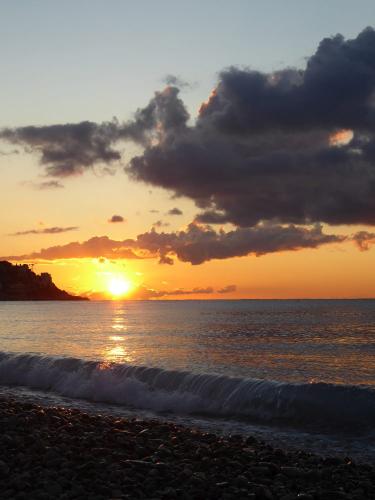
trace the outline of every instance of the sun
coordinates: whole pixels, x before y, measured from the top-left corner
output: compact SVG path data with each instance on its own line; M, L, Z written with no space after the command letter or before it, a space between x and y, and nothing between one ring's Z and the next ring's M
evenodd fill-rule
M112 278L108 285L108 290L112 296L117 297L118 297L122 296L126 294L130 291L132 287L132 283L128 280L124 278Z

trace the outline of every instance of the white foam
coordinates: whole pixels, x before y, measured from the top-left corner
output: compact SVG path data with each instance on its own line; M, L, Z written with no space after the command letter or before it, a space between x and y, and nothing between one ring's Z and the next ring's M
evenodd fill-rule
M0 384L11 386L25 386L30 388L54 392L61 395L93 401L118 404L161 412L169 411L178 414L202 414L218 417L233 417L264 422L280 421L293 424L324 426L337 428L346 426L355 431L370 427L375 420L375 391L367 387L338 385L321 383L305 384L295 384L265 380L235 378L212 374L200 374L121 364L105 364L98 362L72 358L61 358L27 354L16 354L0 352Z

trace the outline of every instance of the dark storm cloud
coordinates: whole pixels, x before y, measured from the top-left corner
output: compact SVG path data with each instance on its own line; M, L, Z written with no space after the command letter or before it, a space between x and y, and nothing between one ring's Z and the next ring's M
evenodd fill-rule
M222 72L218 87L209 100L201 109L201 119L205 122L209 121L215 129L220 129L227 133L244 134L274 130L299 130L345 128L366 130L373 129L375 114L373 103L373 98L375 79L375 31L368 27L356 39L345 41L341 35L324 39L313 56L309 58L304 71L289 68L270 74L233 68Z
M121 153L113 147L119 141L130 140L143 144L147 144L151 141L160 141L166 133L179 132L186 127L186 122L189 117L182 101L178 96L179 92L178 88L169 85L162 91L157 91L146 107L136 111L132 120L120 124L116 119L99 124L87 121L74 124L70 123L42 126L29 126L14 128L5 128L0 131L0 139L9 143L24 146L26 151L38 153L40 164L45 167L47 175L54 177L64 177L81 174L86 170L100 165L108 173L112 164L121 159Z
M126 169L132 178L170 190L176 195L190 197L204 211L197 217L200 222L217 223L229 222L242 227L253 226L263 220L302 224L314 222L326 222L332 224L375 224L375 31L369 27L352 40L344 40L341 35L323 40L314 55L310 57L304 70L287 69L270 74L249 70L230 68L221 73L218 85L208 101L201 106L200 114L194 126L188 126L188 117L176 90L170 90L152 106L159 118L154 130L150 130L151 120L143 121L143 136L139 130L138 135L144 139L150 137L143 154L133 158ZM178 116L178 120L164 122L163 105L168 116Z
M178 216L179 215L183 215L183 213L179 208L175 207L171 209L167 212L167 215L174 215Z
M199 226L191 223L186 230L167 233L163 232L159 233L154 230L138 235L136 239L127 239L120 241L113 240L106 237L95 237L81 243L75 242L64 245L50 247L25 255L3 257L8 260L43 259L47 260L77 258L94 258L104 257L110 259L127 259L158 258L161 264L173 264L175 257L183 262L188 262L194 265L198 265L210 260L244 256L251 254L258 256L273 252L297 250L305 248L317 248L323 244L338 243L345 241L346 237L324 234L321 227L317 225L311 228L298 227L293 225L281 226L270 224L263 224L253 228L240 228L227 232L221 231L217 232L208 226Z
M33 234L33 235L46 234L50 235L53 234L58 234L77 230L79 228L75 226L73 227L54 227L39 229L35 229L20 231L10 234L10 236L21 236Z
M264 220L277 224L310 224L318 222L333 224L375 224L375 31L368 27L354 39L346 40L340 35L322 40L315 53L308 59L304 69L287 68L271 73L231 67L221 72L216 88L201 107L195 123L191 124L189 115L179 93L177 77L169 77L169 86L155 94L145 107L137 110L131 120L123 123L116 121L100 124L90 122L40 127L26 127L2 130L0 136L3 140L24 146L39 153L48 175L59 177L78 174L97 165L110 165L121 157L114 147L118 141L133 141L144 147L143 153L132 158L125 169L132 179L169 190L173 195L190 198L199 207L198 222L214 224L231 223L241 228L256 227ZM169 260L163 253L162 260Z
M113 215L108 221L108 222L113 223L120 223L125 221L125 219L120 215Z
M77 124L68 124L44 126L29 126L11 129L3 129L0 133L0 138L14 144L19 144L40 155L40 163L45 166L48 175L56 177L65 177L80 174L87 168L91 168L98 164L110 165L113 161L120 159L120 153L112 148L112 144L118 139L118 123L114 121L100 124L85 121Z
M236 291L237 287L236 285L228 285L222 288L217 290L218 293L223 294L231 293Z

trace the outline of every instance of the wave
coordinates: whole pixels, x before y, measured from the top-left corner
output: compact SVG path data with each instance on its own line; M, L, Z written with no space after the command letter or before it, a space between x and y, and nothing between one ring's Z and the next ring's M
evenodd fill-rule
M356 432L371 428L375 419L375 389L363 386L336 385L325 383L290 383L256 379L231 377L213 374L201 374L150 367L92 361L66 357L53 357L30 354L19 354L0 352L0 384L49 391L65 396L99 402L117 404L160 412L172 412L178 414L197 414L215 417L235 418L267 423L275 422L337 430L341 429Z

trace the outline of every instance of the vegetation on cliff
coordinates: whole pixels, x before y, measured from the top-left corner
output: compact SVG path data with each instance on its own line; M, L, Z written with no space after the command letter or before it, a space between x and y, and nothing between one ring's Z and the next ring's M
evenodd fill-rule
M13 265L9 262L5 261L0 261L0 300L88 300L82 297L72 295L58 288L53 282L49 273L42 273L38 276L27 264L17 265Z

